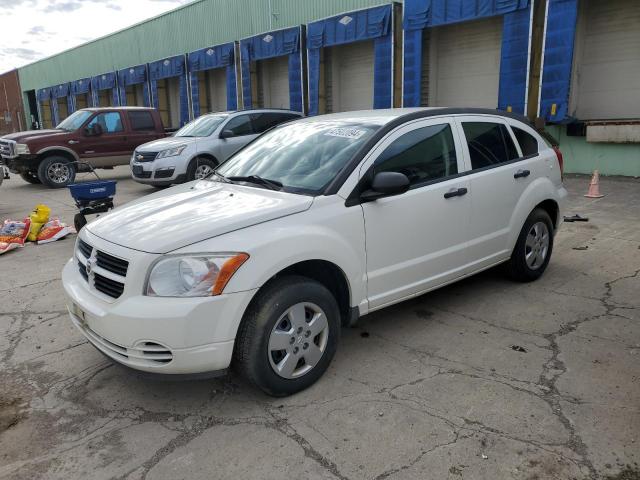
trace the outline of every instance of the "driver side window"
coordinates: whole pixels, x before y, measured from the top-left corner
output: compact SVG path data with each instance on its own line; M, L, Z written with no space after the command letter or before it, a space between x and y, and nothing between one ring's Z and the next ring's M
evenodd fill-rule
M439 124L416 129L401 136L390 145L386 149L376 161L374 168L374 175L380 172L395 172L402 173L408 177L412 186L453 175L458 174L456 150L451 128L449 124Z
M250 135L254 133L250 115L240 115L229 120L223 130L229 130L233 132L234 136L239 136Z
M107 112L105 113L101 113L97 115L88 123L87 128L90 129L97 124L101 125L103 133L115 133L123 131L123 126L121 117L119 112Z

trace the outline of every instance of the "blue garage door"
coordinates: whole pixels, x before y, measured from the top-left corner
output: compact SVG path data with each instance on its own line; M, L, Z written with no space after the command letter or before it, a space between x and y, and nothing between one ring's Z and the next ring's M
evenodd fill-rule
M258 106L258 99L254 97L254 89L252 83L251 68L252 62L258 62L285 56L287 60L288 83L277 82L277 71L283 72L283 68L278 69L278 61L269 62L266 68L260 71L264 77L257 79L261 86L266 84L269 89L281 89L272 96L280 96L288 90L289 104L288 109L303 112L303 94L301 37L302 27L293 27L287 29L279 30L240 40L243 101L244 108L252 108ZM273 106L265 103L265 107Z
M407 107L420 106L428 103L424 98L423 82L425 78L423 74L425 49L425 29L440 26L449 25L501 15L503 16L501 45L499 55L499 73L493 81L495 85L498 108L521 113L525 113L529 57L529 36L531 21L531 10L529 0L406 0L403 25L405 30L404 57L403 105ZM469 24L469 32L462 32L472 39L475 29L492 28L490 24ZM464 63L460 62L459 72L449 70L446 75L465 76ZM486 44L487 54L493 58L493 46L490 42ZM447 92L445 98L451 98L451 92ZM441 48L451 47L450 42ZM483 52L475 52L476 57ZM474 42L474 49L479 47Z
M206 48L188 54L188 64L191 92L192 113L195 119L203 113L219 109L220 101L213 101L214 92L220 90L221 85L214 86L212 81L207 81L215 76L218 70L223 70L225 78L226 104L226 110L236 110L238 105L237 98L237 84L235 62L235 43L230 43ZM206 108L206 112L201 111Z
M150 83L151 97L153 106L163 112L168 108L168 118L162 119L169 124L164 126L176 128L185 125L189 120L189 107L185 59L185 56L180 55L169 58L148 64ZM159 86L159 82L162 82L162 86Z
M138 65L136 66L120 70L117 73L118 78L119 98L120 105L125 106L129 105L136 106L143 106L148 107L151 105L149 95L149 87L147 65Z
M94 107L98 107L119 106L119 97L115 72L110 72L92 77L91 90Z

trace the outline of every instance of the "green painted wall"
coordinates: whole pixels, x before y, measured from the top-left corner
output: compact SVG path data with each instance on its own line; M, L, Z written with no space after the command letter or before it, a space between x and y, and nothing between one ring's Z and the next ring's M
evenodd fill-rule
M593 170L598 169L601 174L608 175L640 176L640 144L587 143L585 137L570 137L566 135L566 126L547 126L546 130L560 142L560 149L563 154L566 173L576 173L591 174Z
M151 19L126 29L18 69L23 91L33 90L164 58L239 39L271 30L298 25L351 10L391 3L390 0L198 0L181 8ZM269 14L270 3L273 15Z

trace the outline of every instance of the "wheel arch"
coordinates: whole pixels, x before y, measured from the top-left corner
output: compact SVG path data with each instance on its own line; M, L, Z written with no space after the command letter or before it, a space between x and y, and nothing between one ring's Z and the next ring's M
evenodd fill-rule
M76 152L68 148L60 146L50 146L52 147L47 147L37 152L37 154L42 160L50 156L59 155L67 158L71 161L75 162L80 160L80 159Z

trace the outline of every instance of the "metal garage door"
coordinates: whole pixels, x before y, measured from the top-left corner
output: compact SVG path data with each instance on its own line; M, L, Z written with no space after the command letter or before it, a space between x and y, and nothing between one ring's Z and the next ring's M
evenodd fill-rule
M226 74L226 68L216 68L196 73L199 75L199 90L200 114L223 111L227 110Z
M332 64L330 69L332 77L331 81L332 111L337 112L368 109L373 108L374 53L374 42L370 40L332 47L330 56Z
M611 0L604 2L600 0L589 0L581 2L579 15L576 48L576 59L573 80L570 112L575 112L576 117L583 120L596 119L613 119L636 118L640 117L640 6L638 0Z
M128 106L145 106L144 91L144 86L141 84L136 84L132 85L125 86L126 97L126 101Z
M178 77L173 77L165 79L166 85L166 92L168 111L168 122L165 126L169 128L180 128L180 85Z
M486 19L434 28L431 33L430 51L429 106L455 106L496 108L498 104L499 81L503 16L497 16Z
M257 61L258 87L258 103L259 107L272 108L290 108L289 80L288 75L288 56L279 56L263 60Z

